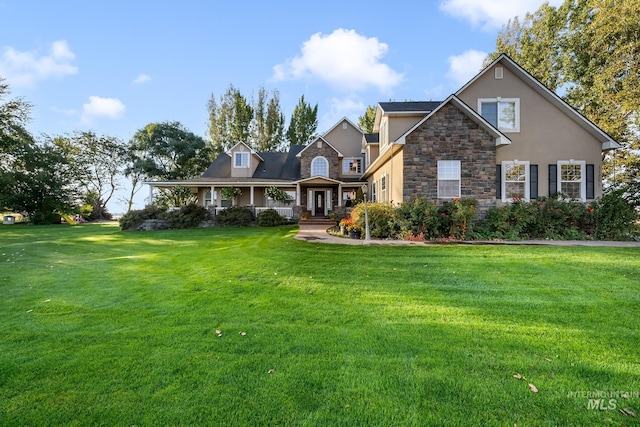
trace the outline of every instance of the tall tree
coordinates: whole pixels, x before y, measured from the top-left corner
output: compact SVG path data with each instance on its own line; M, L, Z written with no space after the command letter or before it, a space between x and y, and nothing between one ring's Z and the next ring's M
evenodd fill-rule
M242 142L249 143L249 138L251 134L250 129L253 117L253 108L239 90L231 84L217 102L214 94L212 94L208 103L209 119L209 135L212 149L217 154L224 152L238 142Z
M123 141L116 137L105 135L98 135L91 131L77 131L72 134L51 139L51 143L63 150L74 169L74 177L76 182L87 197L87 201L93 206L91 219L110 219L111 215L107 212L107 205L121 185L120 180L124 171L124 167L126 160L126 149Z
M279 100L279 94L277 90L273 91L271 97L263 87L258 92L258 96L253 106L254 114L254 119L251 127L252 135L249 145L257 151L278 151L282 149L284 137L284 115L281 111Z
M640 197L640 159L639 155L640 143L638 108L640 104L640 39L640 2L636 0L566 0L560 8L554 8L545 3L535 14L528 14L522 24L514 20L498 36L496 48L490 59L505 51L551 89L560 91L567 102L621 143L624 148L606 156L603 166L603 174L611 183L625 183L631 193L637 193Z
M302 95L298 103L294 109L286 135L287 140L291 146L296 145L304 145L311 141L313 137L315 137L318 124L317 114L318 108L317 104L312 108L309 103L305 102L304 95Z
M137 173L146 179L170 181L191 178L202 173L210 163L212 158L212 151L205 140L189 131L178 122L150 123L135 133L130 144L133 163L129 171ZM170 193L174 202L178 205L185 204L193 200L192 195L182 189L177 188L161 191L163 193Z
M374 126L375 122L376 111L377 107L375 106L367 106L365 113L358 118L358 126L362 132L367 133L373 133Z

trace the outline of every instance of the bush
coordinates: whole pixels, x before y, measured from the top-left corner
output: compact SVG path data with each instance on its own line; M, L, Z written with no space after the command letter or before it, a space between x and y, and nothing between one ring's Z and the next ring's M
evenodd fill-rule
M637 216L634 206L626 199L624 190L620 189L614 189L606 192L599 200L592 203L591 208L595 226L594 237L598 239L621 240L629 240L637 230L636 222Z
M417 237L421 240L435 238L439 236L439 225L440 221L438 217L437 207L423 199L416 199L412 201L403 203L394 211L394 228L398 237L403 239L410 240Z
M373 238L383 239L396 238L394 215L394 209L392 205L388 203L369 203L367 205L367 211L369 223L370 236ZM360 203L352 209L351 214L352 222L358 228L363 231L365 230L365 207L364 203Z
M440 221L439 232L442 237L460 240L465 240L472 231L473 220L475 216L477 203L475 199L466 198L464 199L454 199L450 202L446 202L443 206L438 209L439 217Z
M164 212L158 218L165 220L170 228L178 229L193 228L197 227L200 223L209 219L210 217L209 211L205 208L194 203L190 203L190 204L183 206L178 210Z
M254 219L253 212L247 207L238 206L235 206L224 209L218 215L218 219L220 224L226 226L246 226L251 225Z
M136 230L146 219L162 219L160 218L166 211L166 209L155 205L149 205L143 209L130 211L121 217L119 221L120 228L125 231L129 231Z
M263 227L271 227L281 225L285 223L285 219L280 215L278 213L275 209L268 209L261 212L257 215L257 225Z

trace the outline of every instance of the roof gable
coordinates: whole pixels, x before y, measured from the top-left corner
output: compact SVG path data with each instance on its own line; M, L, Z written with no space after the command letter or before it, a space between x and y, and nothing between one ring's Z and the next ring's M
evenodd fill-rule
M244 152L245 150L249 152L261 161L263 161L263 158L254 150L245 143L241 141L229 148L226 152L227 155L231 156L233 152L240 151L240 152ZM238 147L242 148L241 149L237 150Z
M338 157L344 157L344 155L337 149L327 141L321 136L320 136L305 146L297 155L297 157L301 157L303 152L308 148L315 144L319 141L321 141L326 144L331 148L337 153Z
M482 70L454 94L458 96L485 74L491 70L499 63L510 71L536 92L544 98L583 128L595 138L602 143L602 150L621 148L621 145L605 132L589 120L574 108L567 103L559 96L544 85L514 61L507 54L502 54Z

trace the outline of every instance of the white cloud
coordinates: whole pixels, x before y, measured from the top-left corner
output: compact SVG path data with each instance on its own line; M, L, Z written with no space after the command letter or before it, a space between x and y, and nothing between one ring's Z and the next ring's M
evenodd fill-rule
M9 83L17 87L33 87L39 81L45 80L52 77L60 77L71 74L77 74L78 68L70 63L75 59L75 55L69 48L67 42L63 40L59 40L52 43L47 54L42 55L40 52L36 51L21 52L11 47L6 47L0 58L0 74L6 77Z
M460 86L464 85L482 69L483 60L489 55L486 52L474 50L468 50L459 55L448 57L449 69L446 76Z
M345 117L357 124L357 118L361 115L365 113L367 106L360 100L353 96L351 96L344 98L332 98L329 102L330 107L328 112L322 115L322 117L317 130L321 133L326 132L340 120Z
M133 83L136 84L142 84L147 82L151 80L151 77L143 73L141 73L134 79Z
M89 96L89 103L83 104L83 110L81 120L81 124L91 124L96 118L103 118L118 119L123 117L126 107L119 99L113 98L104 98L97 96Z
M327 36L319 32L311 36L309 40L304 42L301 49L301 55L275 66L272 79L276 81L307 78L316 78L338 88L353 91L363 90L371 86L376 87L381 91L385 92L400 82L404 76L380 61L388 50L388 44L380 42L376 37L368 38L355 32L355 30L338 29Z
M499 29L506 24L508 20L517 16L522 19L527 12L535 12L545 2L542 0L485 0L481 1L475 0L441 0L440 5L441 10L453 16L462 18L467 20L475 27L481 27L485 30L492 30ZM564 2L561 0L549 0L548 3L552 6L558 7Z

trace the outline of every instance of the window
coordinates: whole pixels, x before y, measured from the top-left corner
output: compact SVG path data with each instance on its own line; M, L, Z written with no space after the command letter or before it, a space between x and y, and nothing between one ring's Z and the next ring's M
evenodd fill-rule
M438 198L460 198L460 182L461 172L460 161L438 161Z
M381 202L387 202L389 201L388 197L387 188L387 175L385 174L381 176L380 183Z
M377 202L376 186L376 182L374 180L371 184L371 201L373 202Z
M379 133L379 138L380 146L383 147L387 145L389 141L388 142L387 125L387 117L383 117L381 121L381 123Z
M519 120L520 116L519 111L519 99L515 98L510 99L506 98L496 98L494 99L478 99L478 109L482 117L500 130L506 132L519 132L520 124Z
M504 191L502 201L507 202L519 199L527 201L529 200L529 162L525 162L515 160L502 162L502 178Z
M311 163L311 176L320 176L327 177L329 176L328 171L329 168L327 159L319 156L314 158Z
M342 172L344 175L361 174L362 172L362 158L347 158L343 160L343 168Z
M586 183L584 170L585 166L585 161L572 161L562 161L558 162L558 191L564 196L574 199L584 200L586 191Z
M234 167L237 168L248 168L249 166L249 153L247 152L236 152L234 155Z

